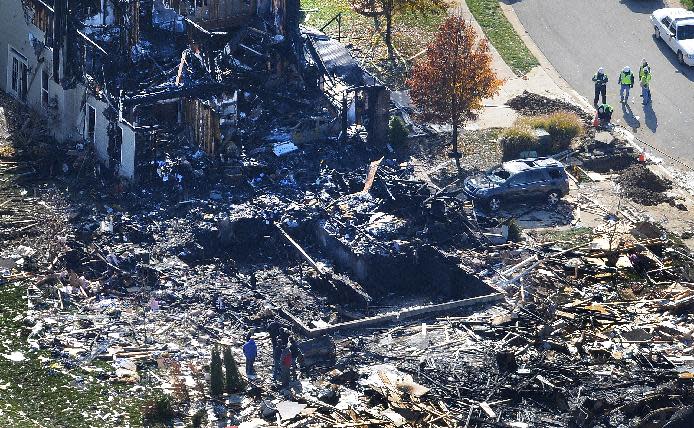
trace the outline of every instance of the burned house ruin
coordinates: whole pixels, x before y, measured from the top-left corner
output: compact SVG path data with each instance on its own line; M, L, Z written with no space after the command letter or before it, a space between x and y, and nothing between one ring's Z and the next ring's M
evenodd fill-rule
M370 143L384 143L387 137L389 91L362 69L343 45L314 30L300 28L299 0L18 0L4 2L0 6L3 16L11 16L11 24L0 30L0 42L7 45L7 55L0 55L0 68L6 69L6 79L0 79L0 87L45 116L58 140L76 141L93 150L95 156L111 173L129 180L147 180L156 176L165 181L170 177L181 183L187 168L174 161L176 151L182 147L214 162L224 163L237 152L238 146L260 137L247 130L254 99L261 93L282 96L278 88L294 87L323 99L331 115L292 133L299 142L342 135L368 135Z

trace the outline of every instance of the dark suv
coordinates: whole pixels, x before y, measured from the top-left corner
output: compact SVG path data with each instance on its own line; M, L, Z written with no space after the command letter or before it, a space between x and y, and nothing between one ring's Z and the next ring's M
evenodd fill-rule
M464 183L464 192L470 198L480 202L493 211L498 210L503 202L536 199L545 199L551 204L555 204L565 195L569 193L569 180L562 163L552 158L535 158L509 161L478 176L467 178Z

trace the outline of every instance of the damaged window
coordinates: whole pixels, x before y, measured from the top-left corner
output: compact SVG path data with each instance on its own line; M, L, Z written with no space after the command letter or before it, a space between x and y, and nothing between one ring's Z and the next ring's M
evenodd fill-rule
M87 105L86 129L86 133L87 141L94 144L95 138L95 126L96 114L95 109L92 105Z
M19 78L18 80L19 72L19 62L17 58L13 57L12 60L12 66L11 85L12 91L16 92L18 91L19 83Z
M46 38L52 32L53 22L53 18L51 13L43 6L37 5L35 8L35 12L31 22L39 29L46 34Z
M493 170L488 174L488 178L493 181L496 182L502 182L507 180L511 176L510 172L505 170L502 168L498 168Z

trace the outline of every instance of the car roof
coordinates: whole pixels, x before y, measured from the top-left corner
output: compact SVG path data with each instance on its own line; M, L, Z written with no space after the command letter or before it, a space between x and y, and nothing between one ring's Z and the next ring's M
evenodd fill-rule
M536 169L559 168L563 168L563 164L560 162L552 158L527 158L517 160L507 161L502 164L503 169L513 174L516 174L523 171Z
M677 20L690 18L694 18L694 12L681 8L668 8L664 10L666 15L672 19Z
M687 17L677 18L673 21L675 21L677 26L692 25L694 25L694 14L692 14L692 16Z

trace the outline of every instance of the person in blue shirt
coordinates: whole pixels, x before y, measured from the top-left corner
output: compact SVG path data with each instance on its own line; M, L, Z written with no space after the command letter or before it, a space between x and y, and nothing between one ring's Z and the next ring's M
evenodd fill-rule
M254 368L254 363L257 356L257 346L254 340L250 334L248 334L246 343L245 343L242 348L244 355L246 359L246 374L248 378L254 377L256 374Z

